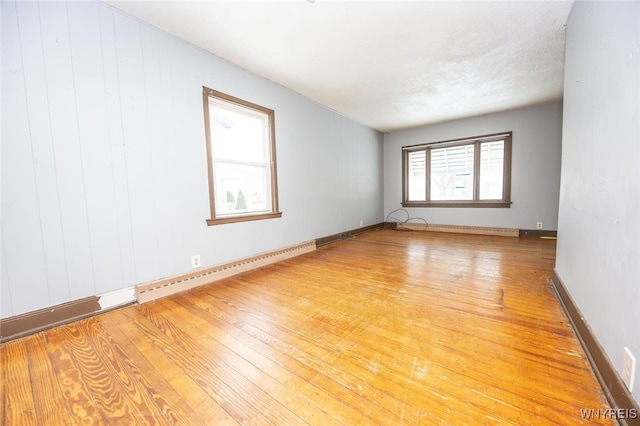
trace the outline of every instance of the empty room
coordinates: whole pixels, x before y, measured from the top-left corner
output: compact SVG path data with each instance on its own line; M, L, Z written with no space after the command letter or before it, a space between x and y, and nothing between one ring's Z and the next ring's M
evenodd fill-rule
M1 106L0 425L237 425L241 424L380 425L640 425L640 74L640 3L635 1L369 1L319 0L255 1L1 0Z

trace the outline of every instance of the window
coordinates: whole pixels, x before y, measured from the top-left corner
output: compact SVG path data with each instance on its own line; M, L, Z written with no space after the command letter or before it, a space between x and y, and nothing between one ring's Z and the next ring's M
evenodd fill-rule
M403 207L510 207L510 190L511 148L512 132L403 147Z
M203 99L208 162L211 219L207 220L208 225L273 218L282 216L278 209L275 143L274 111L242 100L208 88L203 87Z

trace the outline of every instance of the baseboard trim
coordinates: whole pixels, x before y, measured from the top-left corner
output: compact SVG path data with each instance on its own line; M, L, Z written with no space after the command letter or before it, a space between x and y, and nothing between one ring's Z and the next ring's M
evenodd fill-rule
M313 240L280 249L258 254L253 256L197 270L192 272L171 277L136 286L135 292L137 302L141 304L207 284L245 272L310 252L316 250L316 242Z
M0 318L0 342L8 341L61 325L69 323L113 309L137 302L141 304L172 294L190 289L241 273L307 253L315 250L318 245L316 241L326 244L382 228L384 223L363 227L331 236L306 242L214 266L143 284L118 290L100 295L84 298L6 318Z
M119 307L128 305L133 303L136 301L135 296L135 286L131 286L113 291L99 295L99 303L102 311L114 309Z
M483 235L514 237L519 237L519 229L511 228L489 227L454 225L428 224L417 222L400 222L396 224L396 230L406 230L419 231L438 232L457 233Z
M551 230L540 230L536 229L532 230L526 229L519 229L519 237L524 238L544 238L553 239L557 238L557 231Z
M385 227L385 223L379 223L372 225L366 226L354 229L340 233L316 239L316 247L320 247L353 237L362 234L376 230L381 229Z
M596 377L613 409L634 410L637 415L636 419L617 419L621 425L640 425L640 407L621 379L615 368L581 313L555 269L551 283L566 314L587 356Z
M98 296L92 296L86 298L80 299L54 306L29 312L0 320L0 342L4 342L31 334L50 328L78 320L91 315L101 310Z
M318 248L337 242L348 238L348 232L342 232L344 233L334 234L329 236L323 237L316 239L316 244L317 248Z

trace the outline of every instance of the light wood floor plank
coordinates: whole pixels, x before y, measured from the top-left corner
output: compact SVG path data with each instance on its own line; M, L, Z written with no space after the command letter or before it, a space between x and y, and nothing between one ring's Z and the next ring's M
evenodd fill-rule
M99 425L104 424L104 420L84 379L81 370L76 363L72 352L66 343L66 338L61 328L57 328L44 332L47 345L48 356L51 361L53 372L58 380L59 385L64 396L64 403L68 410L69 415L73 424L78 425L88 425L86 424Z
M616 424L609 418L582 419L580 410L609 408L578 341L550 285L555 259L555 241L472 235L381 230L322 247L316 251L140 306L136 305L0 345L2 425L45 424L237 424L388 425L529 425Z
M141 350L165 380L169 381L176 392L183 398L183 402L189 405L198 415L202 420L203 424L228 425L237 425L238 423L219 405L197 384L198 380L194 379L181 367L181 363L171 356L176 350L172 340L153 326L147 318L134 310L120 310L117 315L109 316L110 327L119 328L135 346Z
M339 350L344 339L339 338L334 334L330 340L327 334L321 335L313 332L305 333L302 325L305 318L296 323L302 326L296 330L281 329L273 324L269 325L270 319L257 311L255 321L251 325L243 324L244 329L250 330L254 327L253 334L257 336L270 336L266 341L270 343L277 342L277 347L288 353L294 354L310 368L324 373L312 379L324 383L323 376L328 376L343 388L342 398L349 401L352 406L361 408L362 413L378 421L386 421L391 420L391 424L401 421L401 412L396 408L402 405L401 401L378 387L370 385L370 377L363 379L354 373L359 372L356 365L352 364L347 368L336 368L332 359L332 354ZM261 306L265 306L265 298L260 296ZM273 309L287 310L283 304ZM392 407L396 409L395 418L393 412L388 411ZM235 299L239 301L243 299L236 294ZM305 348L301 354L299 348ZM291 318L296 318L290 312ZM245 306L245 310L251 309ZM234 289L239 286L233 285Z
M178 314L173 310L167 310L153 314L147 309L147 316L154 325L172 339L172 345L181 350L171 353L175 355L174 362L178 362L191 378L195 379L204 390L239 422L245 424L261 424L267 422L265 414L269 412L269 408L278 405L277 401L273 401L266 392L256 387L240 375L223 363L217 363L215 358L216 354L200 351L197 341L201 337L195 331L193 325L177 326L174 319ZM284 410L274 412L278 424L295 424L300 423L299 419Z
M345 387L355 389L360 396L372 401L384 401L385 408L393 407L398 417L397 422L401 419L406 422L411 422L407 412L413 412L418 418L412 420L423 421L426 414L417 409L411 411L412 405L420 405L424 396L420 394L412 395L413 399L408 402L406 392L399 391L406 387L406 383L410 381L410 377L403 376L392 370L385 367L385 363L398 365L397 357L390 357L379 363L372 361L372 357L376 355L376 351L360 346L347 338L335 339L322 358L326 364L320 369L324 371L333 370L330 375L338 377ZM441 398L446 398L446 393L444 396L436 390L427 388L426 393L430 392ZM359 381L366 383L376 383L375 387L363 388ZM358 355L353 356L347 348L357 347ZM309 341L322 341L321 336L313 336ZM367 339L379 348L379 340L371 340ZM382 370L388 370L388 376L382 376ZM349 330L347 326L341 324L340 329ZM261 304L265 304L265 297L260 297ZM408 349L400 347L399 354ZM350 375L344 375L341 371L349 371ZM466 423L472 422L470 418L466 418ZM296 346L303 346L304 343L296 343ZM433 417L435 413L433 411L429 414ZM464 418L464 413L458 416ZM333 316L338 317L338 312ZM419 392L425 392L421 388ZM340 368L335 368L336 364ZM468 407L464 407L467 412Z
M397 420L384 404L389 397L367 383L354 384L354 379L349 374L337 369L328 362L323 360L333 349L321 344L314 344L313 339L290 327L281 327L277 324L272 323L265 317L250 315L248 309L237 313L244 319L235 323L237 327L251 337L273 348L274 350L298 361L313 371L322 372L313 377L313 383L319 386L327 386L345 403L359 411L361 415L368 417L371 423L397 424ZM232 311L228 311L226 317L229 321L236 316ZM362 393L369 392L369 399L363 399ZM330 377L330 382L324 379Z
M296 400L294 391L285 392L282 386L272 380L266 375L257 374L255 367L239 356L226 348L202 330L199 326L206 326L197 317L182 309L177 305L173 305L170 310L191 325L189 333L179 336L180 343L186 346L190 345L190 353L207 353L208 370L222 382L230 385L229 391L240 398L235 404L253 408L267 418L275 420L277 424L301 424L305 421L294 413ZM279 402L287 399L286 406Z
M5 404L6 404L8 400L6 396L6 386L7 380L6 371L8 367L8 361L6 361L6 355L7 353L5 345L0 345L0 425L4 425L7 424L6 419L6 415L7 409Z
M28 360L25 345L26 339L19 339L4 344L5 348L2 368L5 372L2 386L5 388L3 392L5 397L3 404L4 417L7 424L16 425L37 425L37 420Z
M38 333L31 338L25 341L29 367L32 383L36 383L39 385L33 387L33 393L38 425L44 425L59 426L72 424L63 393L58 383L58 379L48 354L46 344L43 333Z
M238 323L229 315L200 298L189 295L179 295L172 299L185 306L196 305L202 310L199 314L210 324L215 326L223 332L216 337L223 343L238 350L245 357L271 374L282 371L286 378L282 380L289 383L297 389L305 389L305 395L312 395L314 401L330 418L324 421L331 423L331 418L335 419L341 424L351 423L356 424L371 424L376 421L361 416L354 410L335 397L333 392L326 391L320 387L309 386L309 380L321 373L308 367L299 361L272 347L262 341L236 327ZM240 345L246 349L240 349Z
M102 337L95 334L99 331L92 326L93 319L88 319L62 328L67 344L75 359L82 373L83 379L102 414L108 424L134 424L142 422L149 424L163 424L167 423L161 414L140 406L140 395L136 389L132 389L130 380L122 368L121 360L117 359L110 344ZM160 414L154 416L149 414ZM127 391L132 391L131 395Z
M126 364L126 368L133 374L132 383L139 383L141 394L147 394L151 396L155 404L170 424L202 424L203 421L194 411L177 393L164 378L164 371L171 362L158 363L154 366L142 352L142 348L130 340L122 330L127 324L120 323L118 327L110 327L112 321L99 316L96 320L105 335L110 337L114 350Z
M268 394L275 401L268 407L269 412L289 410L294 416L300 417L298 422L316 423L322 418L326 421L331 421L317 406L298 393L296 388L290 379L291 373L282 371L278 376L278 368L273 368L268 372L263 371L245 358L251 358L250 350L243 348L237 353L233 351L219 341L220 337L214 328L199 315L195 315L185 309L182 315L194 325L200 332L198 342L202 349L217 355L213 362L226 365L235 374L242 376L249 382ZM286 401L286 406L280 403L276 401ZM269 417L277 417L270 414Z
M269 394L287 402L287 406L302 419L311 424L342 424L354 418L353 410L345 406L326 392L318 388L308 390L311 394L304 393L299 390L307 387L308 382L298 374L299 369L290 370L240 340L235 338L233 332L228 324L222 322L211 312L214 308L203 300L191 296L187 297L176 297L174 301L184 307L184 315L192 320L209 337L224 345L222 352L233 352L238 357L227 357L233 365L235 369L248 377L257 385L265 389L270 389ZM163 301L170 304L172 301Z

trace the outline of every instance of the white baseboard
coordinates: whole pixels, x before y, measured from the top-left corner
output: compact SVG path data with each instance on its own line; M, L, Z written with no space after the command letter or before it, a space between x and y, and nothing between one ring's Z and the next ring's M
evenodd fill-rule
M132 303L136 301L135 292L135 286L131 286L126 288L117 290L99 295L98 296L98 302L100 306L101 310L111 309Z

